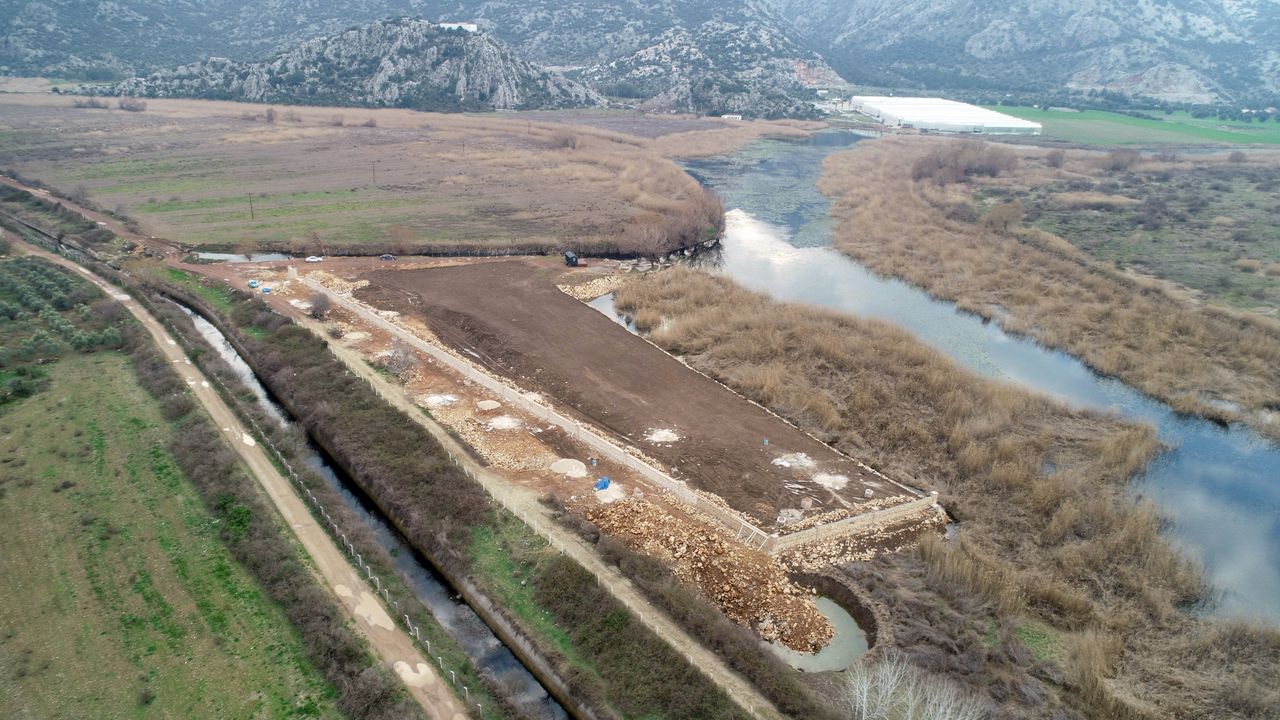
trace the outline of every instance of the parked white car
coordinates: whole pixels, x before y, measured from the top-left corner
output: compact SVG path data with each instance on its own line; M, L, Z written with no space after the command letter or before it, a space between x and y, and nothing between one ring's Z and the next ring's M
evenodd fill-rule
M321 262L323 258L319 256L308 256L305 260L305 262L310 263L316 263Z

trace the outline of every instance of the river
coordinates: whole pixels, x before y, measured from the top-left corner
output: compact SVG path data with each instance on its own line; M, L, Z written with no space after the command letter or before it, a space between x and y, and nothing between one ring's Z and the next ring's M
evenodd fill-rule
M403 537L363 493L340 472L328 464L317 449L311 448L304 461L321 476L377 541L393 557L396 570L416 596L479 670L496 678L496 685L508 692L508 699L528 717L552 720L567 720L567 713L497 637L477 614L451 590L447 582ZM214 325L184 306L179 305L195 325L197 330L253 393L262 409L276 422L284 427L293 422L287 412L275 402L249 366Z
M1204 420L1175 414L1169 407L1114 379L1099 376L1073 357L1011 334L901 281L881 277L831 248L830 202L816 188L824 157L858 142L858 135L830 130L803 142L763 140L734 155L688 162L685 168L702 182L718 191L729 209L719 270L743 285L785 301L802 302L893 322L980 375L1012 381L1083 408L1114 411L1122 417L1153 424L1167 448L1133 484L1133 494L1151 499L1172 523L1167 534L1184 552L1202 563L1215 595L1197 611L1211 615L1254 618L1280 623L1280 447L1240 424L1225 428Z

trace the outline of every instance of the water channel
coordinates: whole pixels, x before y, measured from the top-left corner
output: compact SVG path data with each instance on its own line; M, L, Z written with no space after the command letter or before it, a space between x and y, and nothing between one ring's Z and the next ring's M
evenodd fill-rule
M413 592L480 671L496 678L496 685L509 691L509 700L528 717L550 720L567 720L568 716L562 707L494 634L479 616L451 590L447 582L418 551L414 549L369 500L347 477L327 463L317 448L312 448L304 461L321 476L358 520L368 528L381 546L393 557L396 570ZM283 427L293 422L286 411L276 403L248 365L215 326L186 307L179 305L192 321L201 335L255 395L258 403L269 416Z
M858 135L830 130L803 142L763 141L733 155L689 162L685 169L722 195L729 211L719 270L743 285L785 301L802 302L888 321L908 330L964 366L984 376L1015 382L1081 407L1117 412L1121 417L1153 424L1167 449L1133 485L1134 493L1151 499L1172 522L1168 535L1190 556L1200 561L1217 592L1200 611L1206 614L1255 618L1280 623L1280 447L1240 424L1225 428L1201 419L1178 415L1167 406L1117 380L1098 376L1073 357L1010 334L900 281L882 278L831 248L830 202L816 188L824 158L857 142Z

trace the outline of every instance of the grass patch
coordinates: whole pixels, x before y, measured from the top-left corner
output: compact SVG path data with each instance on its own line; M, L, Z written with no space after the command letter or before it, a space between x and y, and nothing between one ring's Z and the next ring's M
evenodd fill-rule
M1148 118L1096 110L1074 111L1007 106L989 106L992 110L1043 124L1045 136L1083 144L1104 146L1205 143L1238 144L1280 144L1280 123L1250 123L1212 118L1194 118L1188 113L1179 111L1168 115L1154 115Z
M233 306L235 296L232 290L224 286L197 275L173 268L164 268L167 280L194 293L206 302L223 312L229 312Z
M10 589L0 607L0 667L0 716L133 716L144 703L150 713L186 717L338 717L332 689L308 662L295 629L220 543L218 522L206 512L197 494L164 448L172 432L155 402L136 383L123 356L112 352L66 357L49 370L53 400L26 400L3 417L0 448L5 494L0 497L0 520L7 529L0 541L0 569Z
M505 608L548 639L575 666L592 672L591 665L578 654L567 631L557 626L549 612L539 605L535 597L537 584L531 581L541 576L547 562L559 553L550 550L544 539L530 532L521 523L508 519L493 526L473 529L471 551L474 571L482 578L487 589L494 594Z

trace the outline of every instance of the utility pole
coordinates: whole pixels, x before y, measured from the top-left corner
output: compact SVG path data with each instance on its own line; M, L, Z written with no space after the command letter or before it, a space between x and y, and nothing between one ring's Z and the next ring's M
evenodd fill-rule
M255 220L255 215L253 205L252 195L249 195L248 198L251 220Z
M372 177L372 181L375 186L376 184L376 166L379 161L377 160L371 160Z

